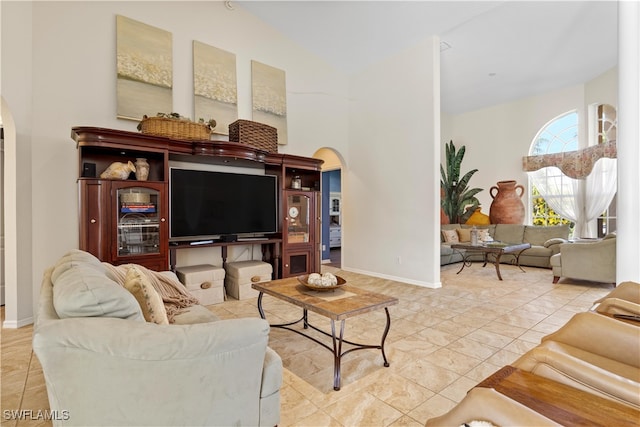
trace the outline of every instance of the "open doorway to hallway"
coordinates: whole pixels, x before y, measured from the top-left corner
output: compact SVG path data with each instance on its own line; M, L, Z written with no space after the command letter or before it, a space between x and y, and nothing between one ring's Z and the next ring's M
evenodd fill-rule
M343 173L345 170L346 164L341 154L333 148L324 147L315 152L313 157L323 160L322 168L321 199L321 263L341 268L342 263L341 250L343 245L344 227L343 217L344 211L343 207L344 199Z

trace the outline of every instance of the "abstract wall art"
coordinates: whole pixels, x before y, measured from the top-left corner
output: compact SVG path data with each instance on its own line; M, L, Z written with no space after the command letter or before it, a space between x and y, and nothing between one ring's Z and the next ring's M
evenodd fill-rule
M223 50L194 40L193 47L194 91L194 103L195 119L203 118L204 120L215 119L217 123L214 133L228 135L228 125L238 119L237 93L236 55Z
M286 80L284 71L261 63L256 61L252 61L252 107L253 121L266 124L277 129L278 145L285 145L288 143L287 120L286 95Z
M173 111L172 82L172 33L119 15L116 17L117 49L117 117L126 119L139 120L145 115L154 116L159 112L168 113Z

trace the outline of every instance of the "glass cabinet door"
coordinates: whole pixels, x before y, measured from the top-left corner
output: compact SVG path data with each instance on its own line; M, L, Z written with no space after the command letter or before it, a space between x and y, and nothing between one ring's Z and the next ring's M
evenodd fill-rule
M312 219L310 209L310 197L300 193L296 193L287 195L287 210L286 214L287 224L286 244L306 243L310 242L311 224Z
M156 254L160 253L160 234L161 202L160 191L151 188L141 187L128 187L116 189L117 205L117 237L118 243L117 256Z

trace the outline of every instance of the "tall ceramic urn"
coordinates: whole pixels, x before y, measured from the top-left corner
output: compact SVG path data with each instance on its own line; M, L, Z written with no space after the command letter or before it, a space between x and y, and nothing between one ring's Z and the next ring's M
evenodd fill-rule
M523 224L525 215L525 208L522 199L524 192L524 187L521 185L517 185L515 180L498 181L496 186L491 187L489 192L493 200L490 209L490 219L492 224ZM521 192L518 194L518 188Z

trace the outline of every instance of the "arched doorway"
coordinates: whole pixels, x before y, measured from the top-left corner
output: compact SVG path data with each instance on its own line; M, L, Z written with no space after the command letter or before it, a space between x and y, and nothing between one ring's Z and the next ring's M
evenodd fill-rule
M313 157L324 161L322 168L322 189L321 202L322 210L321 245L322 263L330 265L334 267L341 267L342 263L342 247L344 231L343 211L344 189L343 170L344 172L344 161L340 153L331 148L321 148L314 153Z

